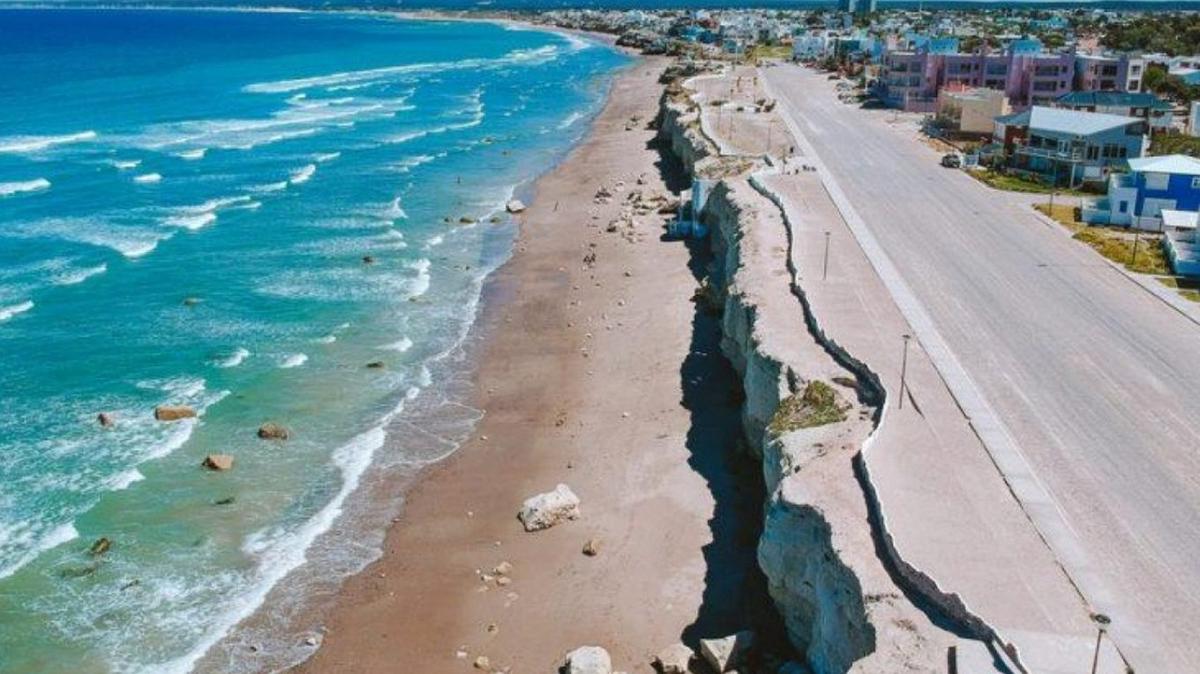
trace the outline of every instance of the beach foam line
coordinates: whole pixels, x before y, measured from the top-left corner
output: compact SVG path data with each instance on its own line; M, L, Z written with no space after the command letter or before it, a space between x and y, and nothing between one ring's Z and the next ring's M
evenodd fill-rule
M90 130L77 133L53 136L26 136L0 137L0 153L23 154L40 152L55 146L83 142L93 140L98 137L95 131Z
M385 219L407 219L408 215L401 205L401 197L398 196L393 199L385 213Z
M217 217L216 213L212 212L206 212L204 213L185 215L178 215L167 217L162 223L166 225L183 228L193 231L197 230L216 221Z
M316 164L309 164L292 172L288 180L289 184L294 185L302 184L310 180L317 170Z
M402 353L408 351L415 344L407 337L404 337L392 343L382 345L376 348L383 350L394 351Z
M175 156L188 161L194 161L203 159L207 153L207 148L199 148L181 152Z
M130 170L139 166L142 162L142 160L139 159L135 160L112 160L108 163L119 170Z
M55 276L51 282L55 285L65 286L79 284L94 276L107 272L107 264L103 263L96 266L79 269L64 271Z
M33 180L25 181L0 183L0 197L5 197L25 193L35 192L45 190L51 187L50 181L44 178L38 178Z
M289 93L316 87L343 86L353 84L367 84L400 76L438 73L456 70L477 69L488 69L510 65L550 62L561 53L558 47L550 45L534 49L519 49L497 58L474 58L455 61L427 62L335 73L311 77L256 83L243 87L243 91L249 93Z
M297 353L293 354L289 354L283 357L279 366L282 369L290 369L302 366L308 361L308 356L303 353Z
M582 113L578 112L573 112L556 126L558 130L564 130L572 126L582 118Z
M35 306L33 301L27 300L20 303L6 307L0 307L0 321L5 321L30 310Z
M131 468L114 475L105 481L105 486L111 491L120 491L126 489L134 483L144 480L145 476L136 468Z
M80 537L73 523L65 523L53 528L35 544L13 562L0 568L0 580L12 575L32 561L42 553Z
M245 348L239 347L229 354L223 357L215 359L213 363L216 367L225 369L240 366L252 353Z
M281 181L250 187L249 191L257 193L269 193L284 190L288 185L288 181Z
M135 176L133 179L134 182L140 184L155 184L161 182L162 178L162 175L158 173L148 173Z
M329 153L321 153L313 156L313 161L317 163L323 163L337 159L341 156L341 152L331 152Z

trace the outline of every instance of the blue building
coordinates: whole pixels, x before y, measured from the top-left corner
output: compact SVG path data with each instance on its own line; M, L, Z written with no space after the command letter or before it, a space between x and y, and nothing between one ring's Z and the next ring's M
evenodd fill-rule
M1157 231L1163 227L1162 211L1197 212L1200 208L1200 159L1184 155L1168 155L1129 160L1130 173L1110 175L1107 197L1083 209L1084 220L1089 223L1123 225Z
M1143 155L1147 145L1148 124L1145 120L1124 116L1036 106L1022 112L996 118L994 133L996 142L1002 144L1009 157L1009 168L1039 175L1049 182L1074 187L1086 181L1102 182L1109 171Z

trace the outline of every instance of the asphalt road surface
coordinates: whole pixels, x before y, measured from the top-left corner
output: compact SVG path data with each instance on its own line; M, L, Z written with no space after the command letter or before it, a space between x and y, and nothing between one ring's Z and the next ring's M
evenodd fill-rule
M1009 431L1066 523L1072 541L1049 539L1052 547L1078 546L1086 564L1066 563L1092 603L1112 616L1114 639L1138 672L1200 673L1200 460L1200 327L1131 281L1085 247L1035 216L1024 199L992 190L959 171L939 167L936 153L915 139L909 127L896 128L892 113L862 110L838 102L824 76L792 65L764 70L777 95L788 103L780 108L795 121L931 317L939 332Z

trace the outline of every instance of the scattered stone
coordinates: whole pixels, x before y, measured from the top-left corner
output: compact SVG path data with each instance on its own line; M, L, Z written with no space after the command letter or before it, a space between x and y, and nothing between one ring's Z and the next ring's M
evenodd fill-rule
M507 561L504 561L493 568L492 573L498 576L505 576L510 575L513 567L511 563Z
M382 361L373 361L366 364L367 369L382 369L385 367L385 363Z
M102 412L97 415L97 422L103 427L113 427L115 424L115 419L113 415L105 412Z
M227 471L232 469L234 460L233 455L223 454L211 454L206 456L201 465L207 469L217 471Z
M498 632L499 628L497 624L493 623L489 623L485 628L486 632L490 634L494 634Z
M370 255L365 255L362 259L363 263L368 265L372 264L376 261L374 257Z
M700 653L708 664L717 672L722 673L732 671L740 665L754 644L755 636L752 631L742 631L724 638L712 639L701 639L700 644Z
M305 646L311 647L315 647L319 644L319 640L314 636L311 635L304 638L303 642Z
M458 221L461 224L474 224L478 221L476 219L468 216L461 216Z
M597 646L584 646L574 650L567 655L564 670L566 674L613 674L612 669L611 657L605 649Z
M189 418L193 418L197 416L195 410L189 406L183 405L159 405L154 410L154 416L157 421L174 421Z
M506 207L507 212L515 214L523 212L526 208L525 204L518 199L513 199L507 202Z
M475 659L473 664L474 668L485 671L489 671L491 667L490 663L490 659L486 656L481 655Z
M191 297L186 297L182 302L184 306L192 307L202 302L201 298Z
M229 496L217 500L212 503L215 505L220 505L218 506L229 505L235 503L235 497Z
M518 516L526 531L531 532L549 528L565 520L573 520L579 517L579 499L567 485L559 483L553 491L538 494L525 500Z
M92 556L99 556L108 552L111 547L111 540L106 537L101 537L92 544L89 551Z
M681 643L675 643L659 652L654 661L654 665L661 674L688 674L691 661L695 653L688 647Z
M582 549L582 553L587 556L592 557L596 556L600 553L601 541L597 538L590 538L584 545Z
M512 581L510 577L504 576L498 576L495 580L497 586L504 587L510 585Z
M279 440L287 440L290 436L289 431L282 426L273 422L268 422L259 427L257 432L257 436L262 439Z

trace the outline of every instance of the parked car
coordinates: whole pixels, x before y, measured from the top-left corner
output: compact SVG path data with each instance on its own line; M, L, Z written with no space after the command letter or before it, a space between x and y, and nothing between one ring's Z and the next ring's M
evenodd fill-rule
M960 168L962 163L960 155L956 153L949 153L942 156L941 161L941 166L948 168Z

